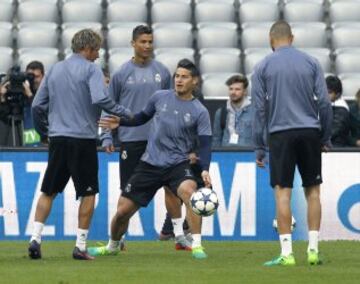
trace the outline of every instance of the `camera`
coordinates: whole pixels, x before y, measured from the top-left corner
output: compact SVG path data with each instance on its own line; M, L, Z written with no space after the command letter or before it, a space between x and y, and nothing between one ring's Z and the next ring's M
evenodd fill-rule
M12 115L18 115L22 114L24 105L24 90L23 83L27 80L30 84L30 88L33 89L34 75L23 72L20 71L20 66L15 66L10 69L8 76L9 86L5 95L6 103L10 106Z

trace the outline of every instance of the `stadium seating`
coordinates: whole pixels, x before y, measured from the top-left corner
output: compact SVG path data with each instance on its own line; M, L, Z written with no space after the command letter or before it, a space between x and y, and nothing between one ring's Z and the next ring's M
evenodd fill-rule
M301 0L288 0L284 7L284 19L290 22L299 22L308 21L313 22L322 21L324 14L323 4L321 1Z
M18 28L17 43L18 48L33 47L57 47L58 43L58 37L57 24L53 23L45 22L22 22L18 24Z
M336 58L335 62L336 72L340 74L347 73L360 73L360 47L358 48L352 48L340 49L336 50Z
M200 70L202 74L209 73L236 73L240 72L240 50L235 48L208 48L200 50L200 59L199 64Z
M355 99L355 95L360 88L360 73L349 73L345 74L340 74L339 77L341 79L343 87L343 95L344 99L353 100Z
M140 25L144 25L147 23L141 22L113 22L108 24L107 44L109 49L120 47L131 47L132 33L133 29L137 26Z
M75 33L82 29L86 28L90 28L96 31L101 32L101 24L96 22L82 22L80 23L66 23L62 24L62 33L61 38L62 48L66 48L71 46L71 40Z
M329 10L329 14L331 22L339 22L356 21L360 21L360 1L358 0L332 0L331 3Z
M0 22L0 46L7 47L12 47L13 42L12 25L11 23L7 22Z
M332 24L332 44L334 49L343 48L353 47L354 48L360 47L360 22L351 22L347 23L336 23Z
M109 63L108 61L109 70L110 74L112 74L119 69L121 65L128 61L133 57L134 53L133 49L131 48L117 48L109 50Z
M202 93L205 99L210 98L215 98L224 99L228 98L228 88L225 83L227 79L231 77L232 75L239 74L239 73L211 73L207 74L203 74L202 77Z
M17 15L18 21L23 22L28 21L32 21L39 22L37 21L48 22L58 22L59 18L59 13L56 1L48 0L33 0L31 1L24 1L20 2L17 11Z
M106 53L105 49L101 48L99 51L99 58L94 62L102 68L105 68L106 63L105 58ZM71 56L73 52L72 52L71 48L68 48L64 50L65 58L67 58Z
M244 52L244 68L245 74L250 74L253 72L254 68L256 65L258 63L268 55L272 53L272 50L269 48L249 48L251 49L246 49Z
M110 22L147 22L148 18L148 13L146 5L146 0L117 0L110 2L107 8L107 21Z
M326 47L327 43L326 30L326 24L321 22L298 22L294 23L291 23L292 31L294 35L294 43L293 41L294 46L299 48L306 47Z
M272 24L272 22L263 22L259 23L243 23L242 26L242 35L241 39L242 49L244 50L250 48L267 48L270 46L269 37L269 31Z
M192 28L191 23L156 23L152 25L153 29L154 37L154 48L165 48L184 47L191 48L193 43Z
M97 1L75 0L73 1L67 1L63 4L62 9L62 17L64 22L102 22L102 11L101 0Z
M19 56L19 60L18 60L21 67L21 70L25 70L27 64L31 62L32 61L37 60L43 63L44 64L45 72L49 70L50 67L58 61L58 49L54 48L23 48L18 50Z
M191 48L165 48L163 49L156 49L154 52L156 60L160 61L163 64L167 67L171 74L175 72L177 64L180 60L186 58L194 62L194 50Z
M13 0L0 0L0 21L11 22L13 19L14 9Z
M225 48L238 47L238 37L237 26L235 23L225 22L217 23L209 22L204 23L199 23L197 26L198 29L197 42L198 49L207 48Z
M153 23L164 22L191 22L191 18L192 12L190 5L191 1L186 1L188 2L176 0L170 1L158 0L153 2L151 10L151 18Z
M316 58L320 64L324 72L327 73L331 72L331 67L330 50L326 48L300 48L300 49L311 56Z
M229 2L217 1L203 1L195 5L195 18L196 22L235 22L235 12L233 4Z
M262 0L264 1L258 0L260 1L244 1L240 4L239 13L239 18L241 23L248 22L258 22L275 21L279 19L280 14L278 6L278 1L276 0L270 1L272 0Z
M12 48L8 47L0 47L0 59L1 57L0 64L0 74L5 73L13 66L13 52Z

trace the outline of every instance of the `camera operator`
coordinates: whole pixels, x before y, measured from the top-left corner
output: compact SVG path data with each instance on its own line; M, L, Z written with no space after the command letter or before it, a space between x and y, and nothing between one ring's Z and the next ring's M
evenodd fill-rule
M44 73L43 65L39 62L32 62L26 67L27 73L21 72L19 66L12 67L6 76L4 82L1 86L0 91L0 146L21 146L25 143L30 144L35 143L40 141L40 137L36 134L35 130L28 130L31 132L25 135L24 134L24 121L26 125L26 129L33 129L31 115L31 105L35 92L39 86Z
M39 87L44 76L44 66L41 62L37 61L31 61L27 66L25 71L28 77L33 78L30 82L25 80L24 85L24 93L26 97L24 108L24 124L23 122L24 130L24 136L23 134L24 139L23 144L26 146L36 146L40 144L40 137L36 131L35 131L32 118L31 105L35 95Z

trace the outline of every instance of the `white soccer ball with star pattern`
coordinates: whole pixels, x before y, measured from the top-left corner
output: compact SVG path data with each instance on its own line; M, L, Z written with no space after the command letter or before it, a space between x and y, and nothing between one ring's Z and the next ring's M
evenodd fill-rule
M217 194L212 189L203 187L199 189L191 195L190 201L191 207L194 213L200 216L209 216L213 214L217 209L219 204Z

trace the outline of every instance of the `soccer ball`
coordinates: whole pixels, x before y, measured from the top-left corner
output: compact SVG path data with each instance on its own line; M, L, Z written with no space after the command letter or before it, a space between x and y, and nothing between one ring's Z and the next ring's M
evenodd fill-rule
M191 195L190 201L191 207L194 213L201 216L209 216L213 214L216 210L217 209L219 204L217 195L216 194L212 189L203 187L199 189Z
M294 217L292 215L291 230L292 231L295 229L296 225L296 221ZM273 221L273 227L275 230L276 232L278 227L277 220L276 217Z

